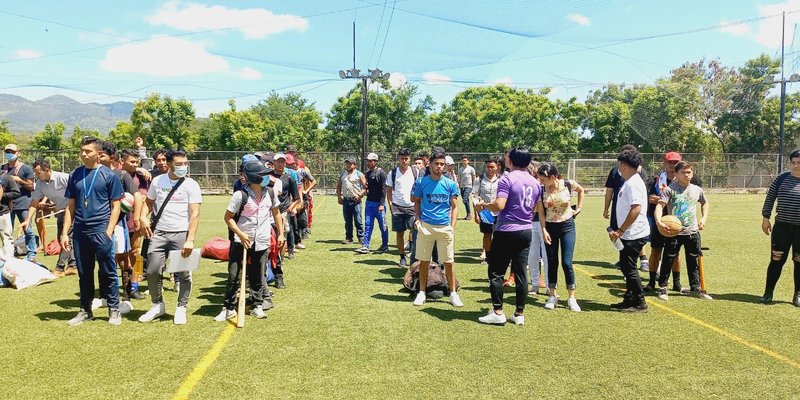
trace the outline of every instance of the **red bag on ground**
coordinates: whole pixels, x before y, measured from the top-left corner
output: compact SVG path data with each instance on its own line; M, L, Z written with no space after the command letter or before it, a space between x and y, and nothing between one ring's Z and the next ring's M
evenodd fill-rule
M54 239L46 245L45 250L46 255L50 256L59 255L61 252L61 248L60 244L58 240Z
M214 259L217 260L228 261L229 257L230 241L226 239L218 237L214 237L206 242L202 248L201 252L201 256L204 258Z

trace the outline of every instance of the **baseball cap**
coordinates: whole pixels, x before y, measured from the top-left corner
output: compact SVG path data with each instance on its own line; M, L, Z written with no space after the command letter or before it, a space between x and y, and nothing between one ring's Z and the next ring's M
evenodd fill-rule
M296 153L296 146L294 145L288 145L285 152L287 153L294 152Z
M344 162L349 163L355 164L356 162L355 158L353 157L349 157L345 158Z
M283 153L276 153L273 158L274 160L283 159L283 160L288 161L286 155Z
M7 144L4 149L4 151L10 150L16 152L18 151L18 147L14 144Z
M667 152L665 156L665 161L680 161L682 160L682 156L677 152Z
M274 159L274 153L270 151L266 152L265 151L262 155L261 160L266 163L272 163Z
M248 162L244 164L243 173L247 181L251 183L261 183L263 176L272 173L272 170L266 167L262 162L257 160L253 160Z
M379 156L375 153L369 153L366 158L368 160L378 160L379 158Z
M445 164L448 165L454 165L455 163L452 157L448 155L445 158Z
M258 158L252 154L246 154L242 157L241 161L243 165L244 164L253 161L258 161Z
M296 161L294 156L291 154L285 154L286 163L289 165L291 165L295 164Z

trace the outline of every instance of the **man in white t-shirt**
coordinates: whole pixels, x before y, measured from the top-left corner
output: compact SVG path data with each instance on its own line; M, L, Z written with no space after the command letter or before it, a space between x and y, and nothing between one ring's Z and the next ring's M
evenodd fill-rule
M610 305L612 309L633 313L646 312L648 310L640 277L636 267L639 254L646 242L650 231L646 213L648 203L646 186L637 171L642 162L641 155L636 148L626 147L618 154L619 168L619 173L625 181L619 192L615 212L619 230L609 230L609 236L612 241L621 240L623 247L619 252L619 263L626 282L626 291L622 302Z
M166 156L170 171L153 179L147 195L147 207L153 210L154 219L160 215L151 228L151 221L142 216L141 225L144 236L150 238L149 251L146 258L147 280L153 307L139 318L139 322L149 322L165 314L165 305L163 301L161 275L169 251L181 250L183 257L189 256L194 248L194 240L199 221L200 206L202 202L201 190L199 184L187 175L189 162L185 152L177 150L167 152ZM186 308L191 291L192 282L190 272L179 272L178 276L179 282L179 295L173 323L179 325L186 324ZM164 204L168 195L180 181L180 186L175 190L169 201Z
M407 263L405 255L404 234L405 231L414 229L415 214L414 209L414 203L411 199L412 188L420 172L414 167L410 166L410 160L411 154L409 149L405 148L399 151L397 156L398 166L389 172L386 181L386 196L389 200L389 204L392 223L392 229L396 234L396 243L400 256L399 265L404 268L414 263L415 254L413 242L410 243L411 251L411 263Z

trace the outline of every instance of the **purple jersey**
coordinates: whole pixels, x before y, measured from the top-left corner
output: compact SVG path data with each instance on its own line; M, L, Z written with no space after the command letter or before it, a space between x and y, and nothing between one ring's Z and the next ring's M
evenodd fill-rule
M540 199L541 194L539 181L526 171L516 170L504 175L499 181L497 189L497 198L506 198L507 200L505 207L498 215L495 230L508 232L513 231L530 230L532 227L533 211L537 203Z

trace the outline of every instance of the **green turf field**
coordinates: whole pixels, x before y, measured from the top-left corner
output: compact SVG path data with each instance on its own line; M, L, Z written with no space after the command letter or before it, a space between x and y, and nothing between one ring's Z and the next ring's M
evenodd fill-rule
M771 306L758 305L769 255L769 240L760 230L760 209L764 195L710 195L711 215L703 239L707 280L712 302L672 294L668 303L649 296L650 313L629 316L609 310L608 304L618 301L621 276L612 266L616 253L606 237L600 197L589 197L578 220L578 243L575 254L577 295L584 312L572 313L561 304L555 312L542 309L545 297L529 297L525 326L485 326L475 320L490 308L486 270L477 260L480 237L475 223L460 221L456 229L456 268L465 307L457 310L444 301L432 301L420 308L413 307L409 295L399 291L404 271L396 266L396 255L355 255L352 246L338 244L343 237L341 211L334 198L317 197L312 238L286 268L287 289L276 290L275 307L264 321L248 317L244 330L211 319L220 310L227 264L204 260L195 276L187 326L172 325L176 292L166 291L167 318L144 325L136 320L149 306L149 300L137 301L121 327L108 326L105 310L98 310L96 320L74 328L65 324L78 310L78 284L75 276L23 291L0 289L2 346L0 398L163 399L186 393L197 399L248 398L525 398L539 397L606 398L795 398L800 366L800 342L797 338L800 310L791 305L792 267L787 265ZM197 243L226 233L221 219L228 197L205 197ZM513 311L513 293L508 291L506 313Z

